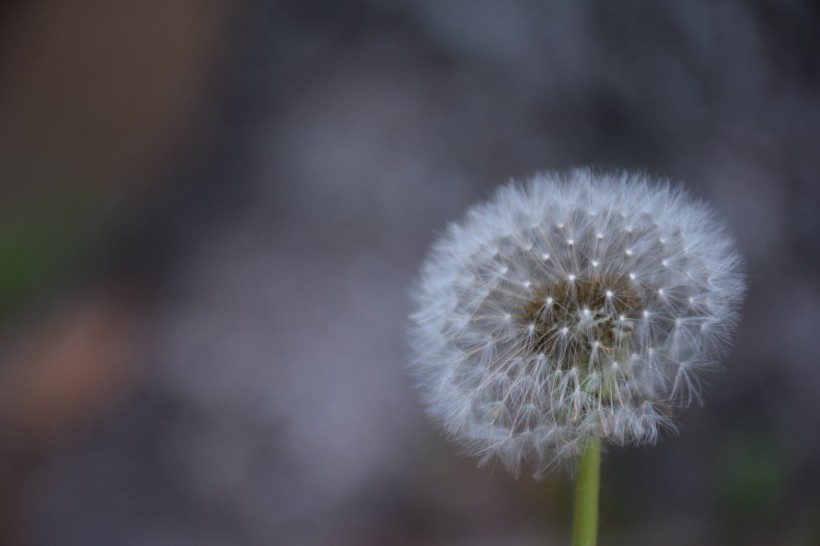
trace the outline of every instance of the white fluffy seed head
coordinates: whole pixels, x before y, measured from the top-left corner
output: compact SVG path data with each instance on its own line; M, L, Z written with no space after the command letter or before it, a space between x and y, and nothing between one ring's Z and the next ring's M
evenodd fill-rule
M515 474L527 464L537 477L561 461L571 461L587 438L594 436L617 446L652 443L670 423L673 410L700 398L698 371L715 366L736 319L744 287L738 254L709 208L663 182L658 183L642 175L623 173L595 174L587 169L563 174L541 174L524 185L513 183L499 189L491 201L473 207L435 243L424 263L414 295L416 309L411 318L412 364L431 415L483 462L496 457Z

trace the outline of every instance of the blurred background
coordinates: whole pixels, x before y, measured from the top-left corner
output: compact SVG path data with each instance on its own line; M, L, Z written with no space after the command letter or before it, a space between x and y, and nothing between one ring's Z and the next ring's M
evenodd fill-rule
M653 2L553 2L470 0L234 1L16 0L0 7L0 545L558 545L569 543L571 483L559 472L540 483L493 467L478 470L427 421L404 367L408 287L435 233L502 182L544 170L586 165L638 169L684 182L693 194L709 200L734 234L747 261L749 292L726 371L711 376L705 407L679 415L680 433L651 448L608 451L603 467L601 545L820 545L820 8L809 0Z

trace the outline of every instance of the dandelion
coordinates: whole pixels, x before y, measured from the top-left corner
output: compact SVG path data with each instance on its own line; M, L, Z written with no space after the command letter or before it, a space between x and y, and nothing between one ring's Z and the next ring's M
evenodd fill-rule
M715 367L736 319L744 285L733 244L706 205L690 198L681 190L639 174L620 173L598 174L580 168L563 175L542 173L523 185L512 183L499 189L489 202L472 207L460 223L452 223L425 260L414 295L416 309L411 318L412 361L430 414L484 464L495 457L515 475L526 465L538 478L558 463L572 463L592 445L624 446L655 443L663 429L672 429L674 411L701 400L701 371Z

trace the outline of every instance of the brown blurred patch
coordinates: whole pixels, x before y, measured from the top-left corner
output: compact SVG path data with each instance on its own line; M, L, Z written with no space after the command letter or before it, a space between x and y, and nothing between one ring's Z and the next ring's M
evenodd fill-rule
M177 0L155 3L134 1L74 0L24 3L6 11L0 51L0 212L12 211L11 199L70 186L78 190L111 192L149 179L143 176L172 149L183 128L192 124L191 116L207 93L209 79L215 72L214 51L227 18L226 2L203 0Z
M33 329L6 360L0 374L0 430L7 448L16 452L37 451L69 436L107 404L121 388L132 371L133 346L135 329L131 304L122 292L111 289L74 302L45 320L43 324Z

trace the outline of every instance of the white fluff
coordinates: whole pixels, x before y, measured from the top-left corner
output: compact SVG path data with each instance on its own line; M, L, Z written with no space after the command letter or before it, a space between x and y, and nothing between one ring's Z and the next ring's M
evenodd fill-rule
M580 168L567 174L540 174L523 185L512 183L500 188L489 202L474 206L435 243L424 263L414 294L416 309L411 318L412 361L430 414L484 463L495 456L516 475L524 463L538 476L559 462L572 460L587 437L596 436L611 444L620 446L655 442L676 408L700 399L698 372L716 365L737 317L736 311L744 289L739 260L732 243L708 207L666 184L639 174L621 173L597 174Z

